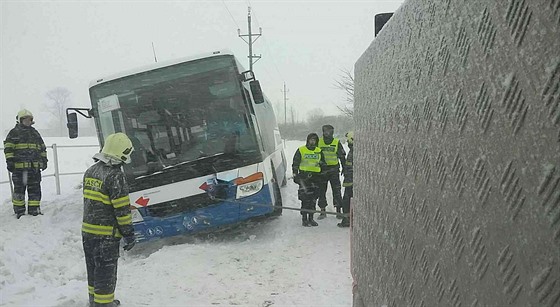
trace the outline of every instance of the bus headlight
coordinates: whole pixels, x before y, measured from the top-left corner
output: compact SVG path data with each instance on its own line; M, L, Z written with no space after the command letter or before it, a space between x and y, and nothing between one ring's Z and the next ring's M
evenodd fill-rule
M247 197L255 194L259 192L263 187L263 174L260 172L245 178L238 178L236 181L237 186L236 199Z

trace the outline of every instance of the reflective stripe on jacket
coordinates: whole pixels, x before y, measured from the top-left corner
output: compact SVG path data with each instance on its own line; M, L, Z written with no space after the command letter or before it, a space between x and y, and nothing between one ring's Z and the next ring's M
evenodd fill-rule
M301 161L299 166L299 170L303 171L319 173L321 172L320 162L321 160L321 150L318 146L313 151L309 149L305 146L302 146L298 149L301 155Z
M47 160L46 147L42 138L39 133L35 128L21 124L17 124L8 134L4 142L4 152L6 161L14 164L15 170L37 170L42 169L46 166Z
M128 183L127 185L124 174L118 166L111 166L99 161L88 169L84 175L83 186L84 209L82 229L82 232L94 235L115 237L130 236L134 234L130 204Z
M319 142L318 147L320 147L324 155L326 164L330 166L338 165L339 164L338 159L337 152L338 154L338 147L339 141L337 138L333 138L333 141L329 144L328 145L324 142L324 138L322 136L320 139L319 137Z
M353 186L353 147L350 147L350 150L348 154L344 165L343 172L344 180L342 186L345 187L349 187Z

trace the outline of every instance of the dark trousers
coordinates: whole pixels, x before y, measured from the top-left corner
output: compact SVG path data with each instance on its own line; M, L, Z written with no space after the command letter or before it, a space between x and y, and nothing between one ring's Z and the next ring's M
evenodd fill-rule
M318 206L322 209L327 207L326 194L329 181L331 186L333 197L333 206L337 207L341 206L342 201L341 190L341 186L339 170L338 166L333 167L328 167L323 173L321 177L322 179L319 184L319 191Z
M40 213L41 189L41 172L32 170L24 170L20 171L12 172L12 179L14 187L14 192L12 198L13 208L15 213L25 213L26 209L25 202L25 196L26 190L28 195L28 214L36 213Z
M301 209L315 210L319 190L318 183L318 175L315 175L315 177L311 177L299 180L298 198L301 202ZM305 218L309 216L313 216L313 212L300 211L301 215Z
M94 302L93 306L101 306L112 305L114 298L114 292L116 287L117 275L117 266L119 255L119 239L104 237L87 234L83 234L82 239L87 271L88 287L88 291L90 298L90 303L92 297Z
M345 187L343 199L342 197L342 213L347 214L351 213L350 212L350 203L351 199L353 196L353 186L348 186L350 187Z

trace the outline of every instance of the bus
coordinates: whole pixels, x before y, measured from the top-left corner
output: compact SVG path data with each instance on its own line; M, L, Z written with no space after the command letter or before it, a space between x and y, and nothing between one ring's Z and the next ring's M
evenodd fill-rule
M282 215L282 203L280 187L286 184L286 161L281 138L272 105L264 94L252 71L245 71L231 51L223 50L189 58L157 63L138 69L98 79L91 82L89 89L91 108L68 108L66 112L70 137L77 137L78 125L77 114L94 119L98 138L101 148L106 136L121 131L130 137L134 147L130 163L123 166L129 185L133 222L138 242L184 234L215 230L257 217Z

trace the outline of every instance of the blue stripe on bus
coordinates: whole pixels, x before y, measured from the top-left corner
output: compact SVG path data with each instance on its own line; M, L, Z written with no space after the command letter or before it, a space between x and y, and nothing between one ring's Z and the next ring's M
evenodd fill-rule
M135 223L134 227L138 242L146 241L158 238L170 237L182 234L191 234L216 228L235 224L252 218L269 214L273 212L272 201L268 183L257 194L237 200L242 203L234 202L222 202L206 207L172 216L162 218L156 217L144 217L144 222ZM259 206L252 206L248 203L254 203Z

